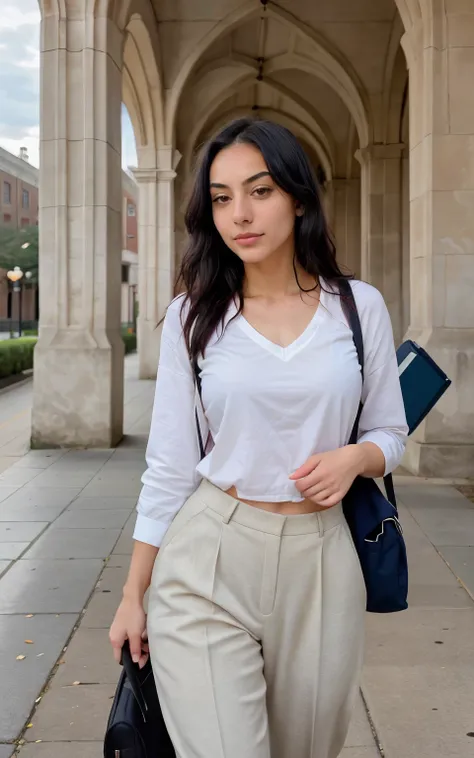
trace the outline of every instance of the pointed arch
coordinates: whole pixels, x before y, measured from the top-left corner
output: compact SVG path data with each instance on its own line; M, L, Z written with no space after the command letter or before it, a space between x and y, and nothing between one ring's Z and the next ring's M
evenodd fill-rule
M323 81L336 92L347 108L355 124L359 138L359 143L366 145L371 138L373 127L369 126L368 112L362 100L355 93L352 81L346 76L337 81L330 70L323 61L310 59L294 53L286 53L270 61L265 68L267 76L287 70L294 70L303 71Z
M230 85L234 94L238 94L254 81L258 65L253 59L238 55L238 60L223 58L209 62L199 69L193 83L193 88L199 95L198 99L202 110L206 112L200 119L198 111L198 122L194 127L185 142L186 147L183 153L187 154L187 147L195 143L195 137L201 130L199 124L205 123L228 97ZM298 108L302 109L310 118L312 131L319 142L334 170L335 163L336 147L331 130L325 120L314 106L303 97L282 83L270 77L266 76L263 83L269 90L288 100ZM205 99L204 93L209 89L206 85L206 76L211 76L217 71L222 71L223 67L234 69L232 80L224 79L220 89L211 100Z
M132 123L136 144L141 146L146 145L148 140L147 135L147 130L145 122L144 115L140 106L140 101L134 81L125 62L123 68L122 93L122 98L126 107Z
M304 63L314 71L314 65L329 84L343 99L355 122L361 146L368 145L371 134L368 99L361 84L352 70L350 65L331 49L328 42L320 38L301 22L289 13L275 5L267 5L266 10L267 17L275 19L287 27L291 32L295 32L304 39L312 53L312 59L297 56L302 64ZM204 54L216 42L226 36L237 27L260 15L262 10L251 2L231 13L209 31L195 48L182 67L170 91L167 101L166 126L166 138L170 143L174 137L177 114L183 91L192 74Z
M123 60L123 99L128 111L134 128L138 152L140 156L140 148L148 148L155 154L151 161L156 161L156 152L164 143L164 123L163 90L159 62L159 44L157 29L150 18L134 13L127 23ZM151 9L148 3L142 2L142 11L150 13ZM147 154L148 163L152 156Z
M311 148L320 161L328 180L331 181L333 173L333 167L329 157L309 126L294 116L283 111L270 108L263 107L258 109L260 114L274 120L287 127L297 135L299 134ZM190 153L186 157L188 172L192 155L195 149L197 141L201 135L213 133L221 125L227 121L242 116L247 116L249 112L247 107L239 106L232 106L218 113L210 113L206 119L200 120L199 131L193 130L194 142L190 146Z

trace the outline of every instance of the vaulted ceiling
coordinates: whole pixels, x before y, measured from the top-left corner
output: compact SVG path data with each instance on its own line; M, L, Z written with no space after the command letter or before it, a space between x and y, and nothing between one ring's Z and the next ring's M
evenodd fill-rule
M358 174L359 166L354 157L357 147L373 142L398 141L407 79L406 64L399 44L404 28L396 6L412 0L264 0L133 0L147 9L146 34L156 36L155 55L157 69L155 95L161 87L162 101L158 110L150 96L154 122L161 124L159 141L174 142L189 168L197 148L217 127L236 116L251 113L277 120L293 129L327 177L350 177ZM135 41L135 49L130 46L125 60L142 55L144 45ZM142 77L150 79L149 65L142 65ZM135 74L127 73L129 90Z

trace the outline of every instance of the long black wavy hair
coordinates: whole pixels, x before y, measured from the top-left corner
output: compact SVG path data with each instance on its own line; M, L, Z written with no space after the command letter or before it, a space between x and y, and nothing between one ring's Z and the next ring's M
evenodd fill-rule
M320 276L332 283L347 277L341 271L336 261L334 243L328 229L319 194L317 179L306 153L294 135L286 128L270 121L241 118L230 123L204 146L185 216L188 241L179 271L178 282L184 286L185 296L183 303L183 331L191 361L195 362L205 349L215 329L223 324L231 301L236 299L239 314L243 307L244 264L238 256L227 247L214 225L210 187L210 168L217 154L223 149L237 143L253 145L261 152L271 176L276 184L304 207L304 214L295 218L295 259L293 263L297 282L296 262L318 281Z

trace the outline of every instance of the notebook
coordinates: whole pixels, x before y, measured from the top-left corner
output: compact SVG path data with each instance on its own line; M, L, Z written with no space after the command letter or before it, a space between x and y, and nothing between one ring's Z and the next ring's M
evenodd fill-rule
M397 357L400 381L410 435L416 429L429 412L435 405L450 385L451 381L433 360L426 351L413 341L407 340L397 349Z

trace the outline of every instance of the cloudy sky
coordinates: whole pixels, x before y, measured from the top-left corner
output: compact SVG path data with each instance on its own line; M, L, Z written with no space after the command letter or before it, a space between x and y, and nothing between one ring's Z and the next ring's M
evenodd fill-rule
M31 164L39 166L39 37L40 15L38 7L38 0L0 0L0 146L17 155L21 146L27 146ZM136 165L135 145L131 126L128 116L124 108L122 123L122 166Z

